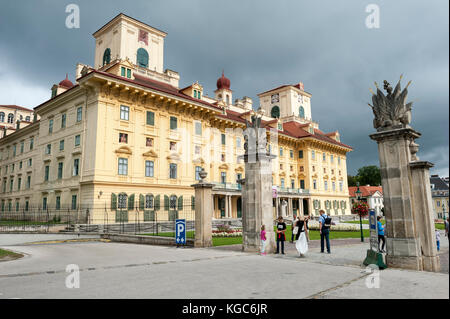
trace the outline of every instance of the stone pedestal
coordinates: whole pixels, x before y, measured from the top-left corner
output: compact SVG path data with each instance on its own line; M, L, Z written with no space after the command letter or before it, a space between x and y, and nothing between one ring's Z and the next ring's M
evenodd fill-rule
M242 219L243 227L243 251L250 252L256 252L260 251L261 244L260 235L260 231L261 225L265 224L267 241L266 244L266 253L273 253L275 250L275 236L273 228L272 187L272 174L271 161L274 155L268 155L258 154L256 161L248 161L245 156L245 181L242 187L242 193L243 215Z
M191 185L195 190L195 238L194 247L212 247L212 225L213 203L212 189L214 185L212 184L201 181L201 182L197 184Z
M415 159L411 153L411 143L421 135L410 127L404 128L395 128L370 135L378 144L386 223L386 246L387 250L386 261L388 267L393 267L417 270L430 270L435 271L438 267L438 262L434 240L434 224L432 217L431 197L428 173L428 168L426 164L415 164Z

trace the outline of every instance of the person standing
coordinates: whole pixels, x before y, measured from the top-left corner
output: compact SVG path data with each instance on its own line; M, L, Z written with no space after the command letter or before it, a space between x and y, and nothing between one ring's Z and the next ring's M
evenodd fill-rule
M265 225L262 225L261 228L261 232L260 236L261 240L261 255L265 256L266 255L265 251L266 243L267 238L266 237Z
M450 244L449 229L450 222L449 221L449 217L448 217L445 224L445 237L446 235L449 241L449 245Z
M436 242L437 246L437 251L440 251L440 233L438 229L435 229Z
M278 217L277 230L276 229L277 235L277 249L276 254L278 254L280 250L280 242L281 244L281 252L284 256L284 241L286 240L285 233L287 226L286 228L286 223L284 223L282 216Z
M327 253L329 254L331 253L330 248L329 233L331 225L331 218L330 218L326 215L324 210L320 210L319 213L320 214L319 221L319 228L321 240L321 253L324 253L324 240L326 240Z
M384 227L381 222L381 216L377 216L377 220L378 238L378 251L385 253L385 249L384 251L385 245L385 238ZM380 241L382 241L382 247L380 251L380 248Z
M293 217L291 229L292 235L291 233L291 238L290 242L293 243L295 234L294 233L294 229L296 225L297 219L296 215L294 213Z
M309 235L308 233L307 224L307 219L303 217L299 217L299 218L296 223L296 226L298 230L298 232L296 236L296 248L298 252L300 257L304 256L308 250L308 246L307 239Z

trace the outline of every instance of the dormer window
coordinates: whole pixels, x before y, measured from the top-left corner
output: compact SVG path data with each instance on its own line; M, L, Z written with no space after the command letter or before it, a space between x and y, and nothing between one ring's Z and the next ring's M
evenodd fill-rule
M281 123L278 123L278 130L281 131L283 130L283 127Z

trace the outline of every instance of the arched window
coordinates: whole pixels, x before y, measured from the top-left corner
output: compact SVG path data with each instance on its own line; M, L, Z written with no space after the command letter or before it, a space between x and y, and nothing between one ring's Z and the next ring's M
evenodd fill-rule
M30 116L26 116L25 120L29 122L30 122Z
M104 51L103 60L103 65L106 65L110 63L111 59L111 52L110 48L108 48Z
M176 209L177 197L176 195L171 195L170 197L169 204L169 208L174 210Z
M301 105L299 108L299 117L301 118L305 118L305 112L303 107Z
M272 106L271 113L271 117L274 118L279 118L280 116L280 108L278 106L274 106L273 108Z
M146 50L142 48L139 48L137 51L137 65L143 67L148 68L149 58L149 56Z
M6 122L10 123L13 123L14 121L14 115L11 113L9 113L8 116L8 121Z
M150 194L151 195L146 195L145 198L145 208L148 209L153 209L154 207L154 196Z
M5 118L5 113L4 112L0 112L0 122L4 122Z
M128 198L126 193L120 193L118 196L118 208L121 209L126 209L127 207L127 198Z
M230 99L229 95L226 95L226 104L230 104Z

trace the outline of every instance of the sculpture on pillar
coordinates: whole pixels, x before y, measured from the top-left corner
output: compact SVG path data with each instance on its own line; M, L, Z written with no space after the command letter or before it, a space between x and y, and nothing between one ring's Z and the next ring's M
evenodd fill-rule
M402 92L400 85L401 76L399 81L393 90L388 81L384 80L384 89L387 93L386 95L381 91L376 82L377 93L372 93L372 99L373 105L368 104L372 109L374 116L373 125L377 132L369 136L378 143L378 145L385 211L387 247L386 262L388 266L418 270L439 271L440 265L434 237L435 230L429 176L429 169L433 164L426 161L420 161L416 154L420 146L414 140L422 135L410 127L412 102L406 103L408 83Z
M384 88L387 93L387 96L379 89L377 82L374 83L377 89L377 95L371 89L373 105L369 104L372 109L375 118L373 121L374 128L378 131L395 128L402 128L409 127L411 120L411 114L412 102L406 104L406 100L408 91L407 89L411 82L410 80L402 92L400 84L402 77L401 75L400 79L395 87L394 91L388 82L384 79Z

